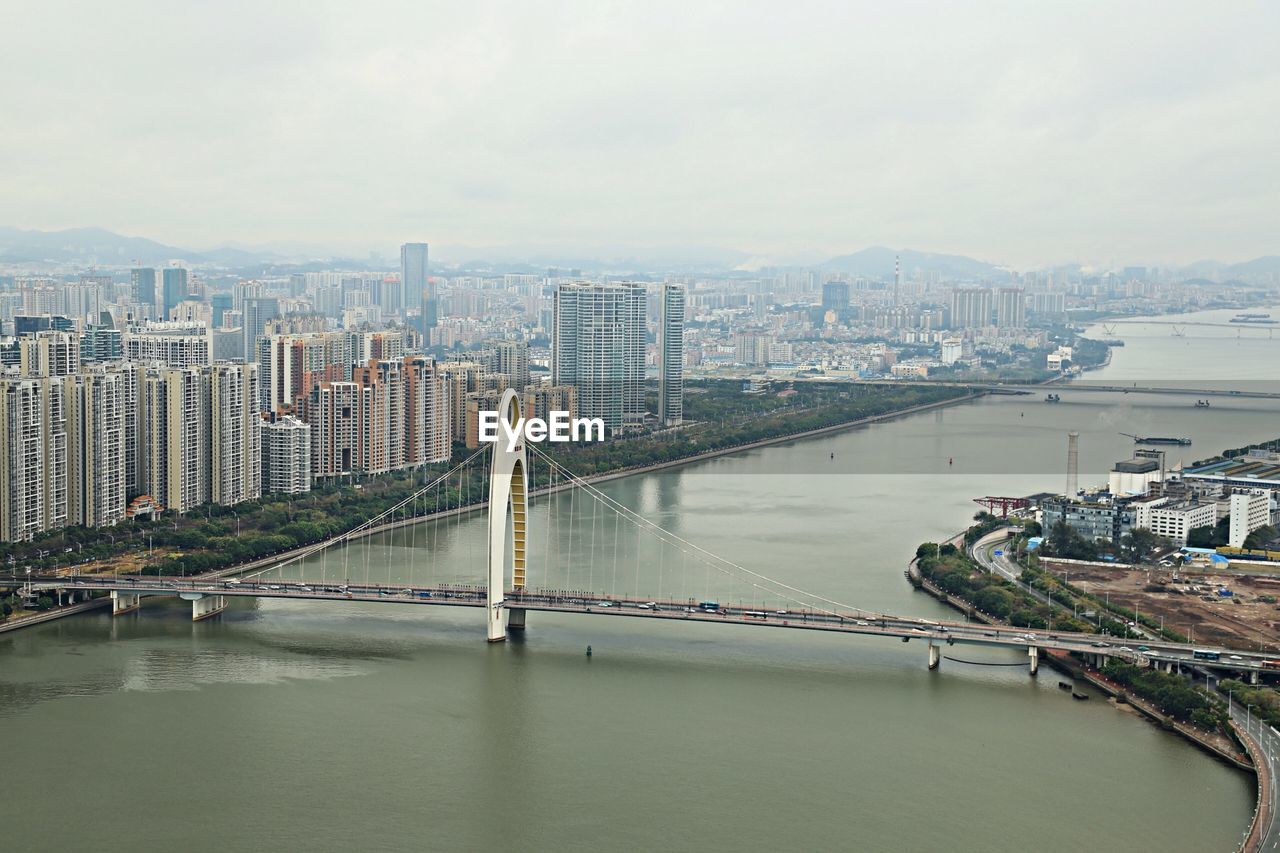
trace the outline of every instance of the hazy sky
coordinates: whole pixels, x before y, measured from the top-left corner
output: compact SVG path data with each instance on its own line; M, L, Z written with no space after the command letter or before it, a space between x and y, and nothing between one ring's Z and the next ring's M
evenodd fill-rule
M647 2L166 3L0 2L0 117L0 224L47 229L92 225L199 249L223 243L299 243L391 254L404 239L448 245L554 247L693 245L736 249L766 257L841 253L876 244L961 253L1020 266L1073 259L1107 262L1183 262L1205 257L1239 260L1280 251L1280 3L967 3Z

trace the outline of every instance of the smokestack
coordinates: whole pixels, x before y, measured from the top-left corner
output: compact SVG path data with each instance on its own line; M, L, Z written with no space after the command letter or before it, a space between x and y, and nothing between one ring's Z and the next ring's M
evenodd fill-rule
M1078 493L1078 443L1079 433L1075 431L1070 431L1068 437L1067 474L1066 497L1072 498Z
M894 307L899 307L900 303L900 292L902 280L900 261L900 256L895 255L895 272L894 295Z

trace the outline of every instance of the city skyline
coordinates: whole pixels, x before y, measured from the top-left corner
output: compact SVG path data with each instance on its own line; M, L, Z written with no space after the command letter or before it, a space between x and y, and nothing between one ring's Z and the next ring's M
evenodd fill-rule
M358 257L430 233L436 247L556 248L696 246L746 253L746 266L839 254L868 245L911 246L978 257L1019 268L1074 260L1183 264L1209 257L1238 261L1275 253L1279 85L1269 51L1280 13L1264 4L1225 17L1197 4L1161 5L1158 28L1150 15L1092 15L1073 9L901 11L865 4L836 9L805 5L767 15L731 7L531 10L515 5L466 10L440 6L385 6L380 14L283 8L245 12L192 9L182 16L149 16L142 4L65 16L53 9L29 9L12 25L12 47L0 62L10 78L26 80L55 36L62 58L26 85L6 88L0 106L21 132L0 143L11 169L0 194L0 221L38 230L97 225L182 246L320 244ZM394 114L397 134L368 132Z

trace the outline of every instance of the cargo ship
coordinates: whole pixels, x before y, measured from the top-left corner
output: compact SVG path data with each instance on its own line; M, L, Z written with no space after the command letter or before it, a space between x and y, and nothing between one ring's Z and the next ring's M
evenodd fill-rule
M1132 438L1135 444L1190 446L1192 442L1191 438L1162 437L1145 437L1123 433L1121 434Z

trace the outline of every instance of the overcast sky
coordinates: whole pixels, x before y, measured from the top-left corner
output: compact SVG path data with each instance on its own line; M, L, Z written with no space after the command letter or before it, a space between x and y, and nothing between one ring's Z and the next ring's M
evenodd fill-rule
M1280 3L969 3L645 2L414 2L22 3L0 0L0 117L0 224L46 229L91 225L198 249L223 243L297 243L390 254L406 239L449 245L547 247L716 246L767 257L838 254L877 244L965 254L1022 267L1066 260L1161 263L1212 257L1233 262L1280 250Z

